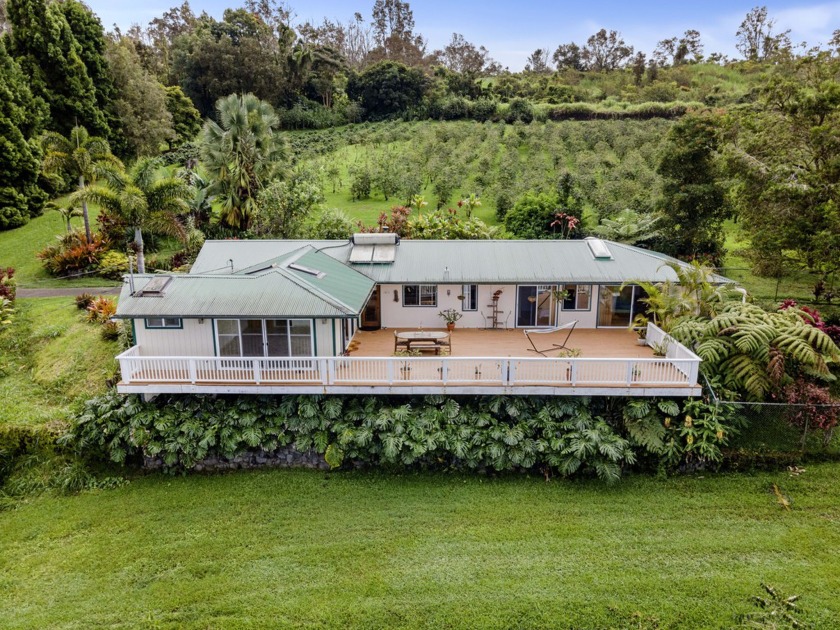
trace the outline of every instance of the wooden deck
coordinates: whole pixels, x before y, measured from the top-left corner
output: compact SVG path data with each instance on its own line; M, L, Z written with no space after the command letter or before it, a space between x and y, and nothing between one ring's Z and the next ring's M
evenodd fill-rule
M576 351L572 357L555 348L543 356L534 352L522 330L494 331L457 328L451 335L451 354L439 355L427 351L421 356L394 356L394 329L356 333L348 357L269 357L145 356L137 345L119 356L122 378L117 391L153 395L158 393L375 394L454 394L561 395L692 396L701 393L697 381L700 358L672 339L667 357L654 357L651 348L637 345L635 334L625 330L575 330L567 345ZM534 335L538 349L550 348L565 339L565 332ZM647 334L663 340L664 332L650 325Z
M457 328L451 333L451 357L514 357L533 358L541 356L530 350L531 346L522 329L492 330ZM579 350L582 358L645 358L654 357L650 347L637 345L635 333L625 329L574 329L566 347ZM358 343L358 348L350 352L349 357L386 357L394 355L394 331L413 330L406 328L372 331L357 331L352 340ZM567 331L531 335L539 349L549 348L555 343L560 344L566 337ZM547 357L558 357L559 351L546 352ZM424 351L423 356L431 356Z

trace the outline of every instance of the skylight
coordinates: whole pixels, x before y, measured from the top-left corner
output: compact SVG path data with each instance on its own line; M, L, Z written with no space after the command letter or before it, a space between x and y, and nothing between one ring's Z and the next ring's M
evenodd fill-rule
M144 297L160 297L164 295L164 290L172 279L172 276L165 275L152 278L139 292L138 295Z
M612 260L613 258L610 250L604 241L596 238L589 237L585 239L593 256L597 260Z
M326 273L303 265L296 263L292 263L288 265L289 270L290 269L314 276L319 279L326 277Z

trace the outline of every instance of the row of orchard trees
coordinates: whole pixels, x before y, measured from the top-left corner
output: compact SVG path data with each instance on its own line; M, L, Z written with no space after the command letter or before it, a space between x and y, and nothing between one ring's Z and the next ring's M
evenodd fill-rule
M0 230L17 227L40 213L47 198L67 190L77 182L46 176L41 167L43 153L39 143L42 133L48 132L67 137L73 128L80 127L106 141L113 152L123 159L158 154L162 147L176 145L195 136L200 126L200 116L178 86L164 87L143 66L132 42L124 38L106 35L98 18L80 1L50 2L43 0L9 0L2 5L0 47L0 137Z

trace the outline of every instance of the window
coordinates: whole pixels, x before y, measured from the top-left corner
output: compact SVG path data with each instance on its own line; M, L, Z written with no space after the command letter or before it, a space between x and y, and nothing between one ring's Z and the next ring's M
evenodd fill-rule
M288 320L282 319L274 320L244 319L242 320L217 320L216 324L219 356L240 357L263 357L313 356L313 347L310 320Z
M563 287L566 294L563 300L562 307L564 311L576 310L589 311L591 304L591 285L578 285L568 284Z
M145 318L145 329L179 329L183 328L182 321L180 318Z
M437 285L404 285L403 290L403 302L404 306L412 306L437 307Z
M477 311L478 309L477 285L474 284L470 285L462 285L462 294L464 298L461 309L463 311Z

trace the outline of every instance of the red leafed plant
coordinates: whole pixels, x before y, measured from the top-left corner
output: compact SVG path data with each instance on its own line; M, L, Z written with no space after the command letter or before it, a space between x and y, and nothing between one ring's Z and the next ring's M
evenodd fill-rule
M802 379L798 379L784 389L784 397L791 407L788 413L788 420L795 426L817 428L823 431L826 442L830 441L833 430L840 421L840 401L833 399L828 389Z
M0 298L5 298L12 302L15 300L16 292L16 281L14 280L15 268L9 267L4 269L0 267Z

